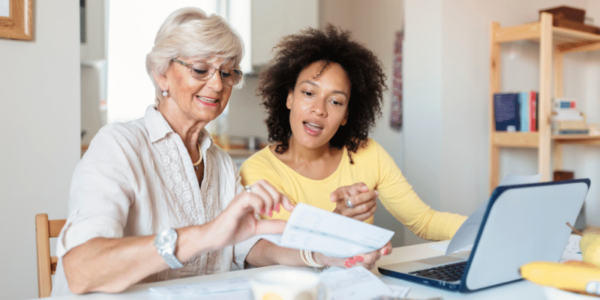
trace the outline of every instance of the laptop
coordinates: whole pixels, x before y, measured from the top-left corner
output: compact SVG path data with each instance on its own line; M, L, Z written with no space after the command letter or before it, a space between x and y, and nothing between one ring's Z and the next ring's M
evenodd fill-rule
M519 269L522 265L535 261L559 262L572 230L567 224L574 224L586 197L590 184L590 179L573 180L518 185L500 186L493 191L471 251L460 252L450 255L393 264L378 267L381 274L442 289L463 293L467 293L521 280Z

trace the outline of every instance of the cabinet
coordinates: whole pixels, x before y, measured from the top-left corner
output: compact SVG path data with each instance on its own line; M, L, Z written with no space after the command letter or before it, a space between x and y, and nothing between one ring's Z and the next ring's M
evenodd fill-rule
M538 148L538 170L542 175L542 181L551 181L552 167L557 170L562 168L562 145L570 144L600 145L600 136L580 135L551 135L551 127L550 120L553 97L563 97L563 58L565 54L576 52L600 50L600 35L596 35L552 26L552 14L542 12L540 21L511 27L501 28L499 23L492 21L490 39L491 44L490 63L490 133L489 137L490 151L490 192L499 184L499 160L501 148L507 147ZM495 132L493 95L501 91L500 73L501 45L505 42L528 40L539 42L540 60L539 113L539 125L538 132Z
M228 0L226 3L228 20L232 26L241 36L245 45L245 54L242 64L242 70L246 75L255 73L269 62L273 55L271 51L281 38L287 35L296 34L301 30L309 27L318 28L319 24L319 0L314 0Z

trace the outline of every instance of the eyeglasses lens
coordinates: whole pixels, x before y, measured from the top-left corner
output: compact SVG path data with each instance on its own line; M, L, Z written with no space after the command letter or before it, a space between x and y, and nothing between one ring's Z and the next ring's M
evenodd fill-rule
M198 80L206 80L212 77L216 69L212 65L200 62L196 62L192 64L192 68L191 73L194 78ZM231 86L238 84L241 80L242 76L242 72L240 70L229 68L219 69L221 79L224 84Z

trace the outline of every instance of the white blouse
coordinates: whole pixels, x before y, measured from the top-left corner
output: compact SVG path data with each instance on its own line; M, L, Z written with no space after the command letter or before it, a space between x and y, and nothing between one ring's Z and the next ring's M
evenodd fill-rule
M71 186L67 221L58 238L57 245L57 255L59 259L53 286L52 296L70 294L62 265L62 257L71 249L95 237L117 238L136 236L152 235L169 228L177 228L206 223L215 218L243 188L232 160L224 151L214 144L205 128L199 139L204 160L204 178L200 187L191 159L179 135L174 132L159 111L151 105L147 110L144 118L125 123L110 124L102 128L92 141L89 148L75 169ZM166 270L148 277L142 282L149 282L223 272L243 267L246 255L258 239L253 238L234 246L197 256L185 263L183 268Z

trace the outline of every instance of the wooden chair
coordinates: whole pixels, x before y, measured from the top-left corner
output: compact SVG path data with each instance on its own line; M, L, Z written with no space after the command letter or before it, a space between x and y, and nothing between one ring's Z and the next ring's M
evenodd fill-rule
M35 218L36 230L37 259L38 279L38 287L39 297L41 298L50 296L52 288L52 282L51 275L55 273L58 260L56 256L50 256L50 238L54 238L58 236L64 225L67 220L48 220L48 214L37 214Z

